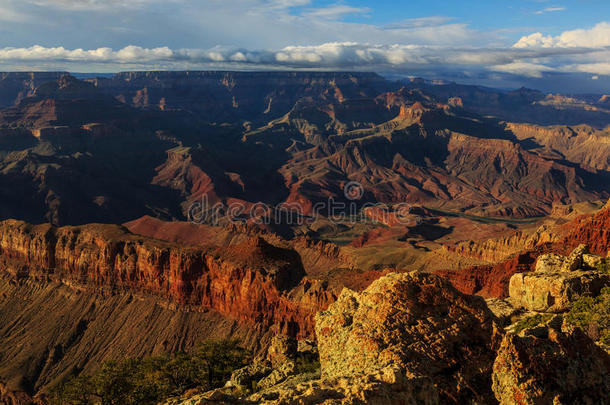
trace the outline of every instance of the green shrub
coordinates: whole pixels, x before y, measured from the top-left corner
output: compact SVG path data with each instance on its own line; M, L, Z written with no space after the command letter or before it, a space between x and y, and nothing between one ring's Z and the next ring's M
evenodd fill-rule
M238 346L236 340L224 340L216 342L207 341L197 346L193 353L189 354L182 353L172 356L149 357L141 359L129 359L119 362L105 362L94 374L81 374L70 378L51 391L52 402L56 404L85 405L120 405L155 404L164 399L181 394L190 388L201 387L208 389L222 386L233 371L245 365L248 357L247 352Z
M310 354L298 353L296 360L296 367L297 373L301 374L308 373L315 373L319 372L321 368L319 358L317 354Z
M597 270L600 272L608 274L610 274L610 259L606 258L604 259L602 259L601 263L597 266Z
M607 345L610 345L610 287L605 287L597 297L580 296L572 304L570 311L566 316L566 320L573 325L581 327L593 338Z
M545 323L551 319L554 315L546 314L539 314L527 317L522 319L515 323L514 329L514 333L517 334L521 332L526 329L533 328Z

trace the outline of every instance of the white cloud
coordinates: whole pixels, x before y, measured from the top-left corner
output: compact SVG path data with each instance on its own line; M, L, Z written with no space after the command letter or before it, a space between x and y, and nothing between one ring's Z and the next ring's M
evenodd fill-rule
M80 49L68 50L63 47L47 48L38 45L27 48L6 48L0 49L0 60L7 61L48 61L89 62L98 62L131 63L136 61L139 63L159 61L172 59L175 55L173 51L166 47L161 48L147 49L135 46L129 46L117 51L105 47L92 50L86 50Z
M551 12L565 11L567 9L564 7L547 7L547 8L537 11L534 13L539 15Z
M454 19L450 17L440 16L430 16L428 17L414 18L405 20L401 22L387 25L383 28L390 30L397 29L410 29L426 27L437 27L441 25L445 25L454 20Z
M61 45L74 48L103 46L122 47L130 43L152 47L166 45L174 48L191 47L209 48L219 44L251 48L278 48L290 45L320 44L330 42L369 42L381 44L405 43L426 45L476 45L494 38L494 34L482 36L466 24L453 22L449 17L429 17L405 21L393 26L380 26L363 22L346 22L345 17L352 15L366 15L370 10L365 7L356 7L341 1L320 8L310 0L0 0L0 11L9 10L14 14L25 16L22 24L13 19L13 24L0 27L0 31L10 32L10 40L4 37L1 45L29 45L42 42L46 45Z
M275 50L251 50L228 47L216 47L209 49L181 49L173 50L167 47L149 48L130 46L117 50L106 47L88 50L59 47L0 48L0 61L5 64L39 62L59 64L83 63L106 64L120 67L162 65L166 67L180 69L198 66L202 68L219 65L236 68L352 69L373 70L377 69L406 70L413 68L449 66L456 67L460 66L539 78L544 72L561 71L584 72L594 74L609 74L610 64L604 62L571 64L561 67L555 67L540 61L560 57L574 57L582 61L589 51L580 49L539 49L535 50L511 48L503 49L468 48L453 48L437 46L407 45L396 44L388 45L365 44L353 42L332 42L310 46L289 46Z
M516 43L507 42L503 33L478 31L452 17L436 16L403 20L385 26L344 21L347 14L367 15L368 8L350 6L349 1L338 1L321 8L311 0L0 0L0 31L3 36L0 46L14 45L0 50L0 70L61 69L79 71L109 71L139 69L348 69L393 71L403 73L452 71L467 74L496 72L500 75L539 77L551 72L575 72L607 76L610 54L610 23L602 22L592 28L565 32L556 36L537 32L523 37ZM546 12L559 7L547 7ZM29 46L38 43L46 46Z
M502 65L493 66L493 70L500 72L515 74L528 77L539 78L543 76L543 72L551 72L555 70L554 68L540 64L525 62L515 62Z
M331 6L322 8L313 9L305 12L304 15L311 17L316 17L333 20L340 18L346 15L359 14L364 14L370 11L370 8L353 7L339 4Z
M595 74L600 75L610 75L610 61L605 63L585 63L569 65L564 66L560 68L561 71L568 72L578 72Z
M545 36L539 32L523 37L513 46L517 48L525 48L540 47L544 48L561 47L582 47L597 48L610 46L610 23L606 22L602 22L589 29L582 29L566 31L557 36Z

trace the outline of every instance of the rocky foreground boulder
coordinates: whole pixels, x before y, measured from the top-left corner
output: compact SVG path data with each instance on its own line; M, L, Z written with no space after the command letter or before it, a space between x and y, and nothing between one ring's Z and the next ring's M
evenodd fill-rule
M505 332L482 298L463 294L442 278L434 275L413 273L391 273L377 280L360 294L345 288L338 300L316 316L316 330L321 370L319 374L296 374L288 377L275 386L265 387L250 395L240 393L230 386L183 400L174 400L167 403L174 405L218 403L262 404L397 404L429 405L444 404L517 404L522 405L603 404L608 402L610 365L610 356L580 330L564 324L561 316L556 316L541 326L534 326L515 332ZM271 352L271 358L282 359L287 351L289 345L279 344Z
M587 337L582 330L562 324L561 320L554 319L547 325L528 329L519 334L506 334L500 346L493 368L493 389L501 405L567 404L610 404L610 356Z
M482 298L465 295L459 292L446 281L436 276L414 272L401 274L393 273L376 281L361 294L345 289L335 304L316 316L316 328L323 377L330 378L352 375L371 375L389 368L403 380L429 378L443 403L463 403L467 401L487 402L493 397L490 381L490 368L495 356L493 345L497 330L493 315Z
M574 249L568 257L551 253L542 255L537 259L535 272L519 273L511 277L509 287L509 297L513 305L530 311L556 313L564 312L568 310L572 301L578 296L583 295L597 296L605 286L610 285L610 274L603 273L593 267L601 263L602 258L588 253L588 247L583 244Z

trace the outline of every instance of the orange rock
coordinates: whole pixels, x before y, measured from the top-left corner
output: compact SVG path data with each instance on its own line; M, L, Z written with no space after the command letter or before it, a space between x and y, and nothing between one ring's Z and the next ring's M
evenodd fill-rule
M307 279L298 254L293 250L273 246L260 237L250 238L241 244L228 248L220 248L213 251L201 247L175 244L133 235L121 226L94 224L84 226L56 228L48 225L30 225L20 221L9 220L0 223L0 259L6 264L5 268L16 277L53 278L97 288L127 289L161 295L177 303L203 309L210 308L235 319L256 324L263 329L277 324L280 332L303 337L313 337L313 317L315 312L326 307L335 298L323 282Z

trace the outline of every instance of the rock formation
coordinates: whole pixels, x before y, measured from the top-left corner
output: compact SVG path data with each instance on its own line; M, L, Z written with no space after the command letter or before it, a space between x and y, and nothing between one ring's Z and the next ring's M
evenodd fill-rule
M37 393L46 391L74 372L93 373L103 362L121 360L127 357L138 357L192 350L201 340L214 339L239 338L244 346L254 351L263 349L271 337L251 323L240 322L213 310L198 310L180 306L162 297L135 292L121 292L99 287L88 287L65 280L61 282L52 281L16 280L3 273L0 277L0 339L3 343L0 349L0 380L6 383L6 396L16 390L16 395L25 399ZM4 397L0 386L0 403L7 403ZM23 405L30 402L25 400L14 405Z
M262 353L271 342L268 358L234 374L233 385L204 395L211 401L230 397L235 387L258 388L250 402L449 403L506 401L516 391L535 402L537 393L523 387L521 370L501 360L493 395L491 369L504 326L529 311L564 312L577 294L596 294L610 277L594 270L610 249L610 209L583 216L564 208L571 220L562 226L533 229L524 218L561 214L563 207L610 197L608 185L608 111L601 104L523 89L509 92L452 84L430 86L424 81L394 82L370 73L134 72L83 81L64 73L0 75L0 219L12 218L50 225L33 225L13 220L0 222L0 333L0 375L8 380L0 388L0 401L13 401L56 383L72 371L88 371L105 359L191 349L197 337L240 337L246 346ZM531 336L505 337L504 357L522 351L578 352L588 344L569 331L549 344L531 340ZM332 200L360 209L367 203L383 202L393 215L369 208L363 214L383 224L335 224L314 208ZM314 224L295 224L283 216L274 224L257 224L265 215L249 211L258 204L299 203L301 219L313 219ZM294 338L316 338L322 372L300 373ZM494 224L493 239L468 242L452 233L461 222ZM393 274L389 268L426 270L453 257L450 269L478 264L472 268L438 272L455 286L437 276L417 273ZM219 218L197 225L176 220L193 219L195 205L208 209L204 202L219 205ZM570 401L575 384L540 384L559 400ZM361 199L352 200L344 189L351 181L361 184ZM401 202L423 207L404 216L397 208ZM528 363L540 382L545 374L536 363ZM412 226L403 221L434 216ZM236 214L228 206L234 202L245 209ZM123 223L132 233L120 226L82 223ZM586 242L592 253L575 247ZM271 339L271 331L288 337ZM561 346L564 338L575 344Z
M586 268L583 258L589 248L584 244L579 246L567 257L555 254L542 254L538 259L535 272L514 274L510 279L509 294L511 302L517 307L521 307L531 311L544 312L563 312L568 310L573 299L580 295L598 295L604 287L610 285L610 275L601 273L594 268ZM595 261L594 256L587 254L587 260L590 264Z
M377 373L393 375L401 381L425 378L432 380L442 400L457 403L471 399L486 402L490 397L488 374L484 371L489 367L494 356L492 344L496 328L493 316L482 300L461 294L439 277L413 273L397 274L393 273L375 281L361 295L346 289L328 310L319 314L315 320L323 379Z
M322 378L307 374L292 375L279 383L239 399L239 393L231 385L218 390L168 401L166 405L185 405L218 399L254 404L276 405L290 403L331 404L445 404L449 403L510 404L604 404L609 387L610 356L581 331L566 323L560 315L552 317L542 325L529 327L517 333L499 327L484 301L476 297L461 294L439 276L415 273L391 273L377 280L361 293L345 289L339 299L317 315L316 324ZM241 378L246 370L253 376L262 368L250 366L234 376ZM509 303L487 302L504 314ZM284 339L280 338L272 354L285 351Z
M478 266L459 270L448 270L438 271L435 273L450 280L457 289L467 294L475 294L480 295L486 298L507 298L509 294L509 284L512 276L518 273L531 271L535 265L538 253L535 251L528 251L515 255L506 261L493 265Z
M133 290L159 295L183 305L214 309L233 318L268 326L279 323L283 330L305 336L313 333L313 314L332 300L332 294L324 289L321 283L303 278L305 274L297 253L289 249L277 248L259 237L253 237L227 251L222 249L209 251L193 246L172 244L136 236L117 226L107 225L96 225L57 228L46 225L34 226L18 221L0 222L0 256L9 272L17 277L50 278L88 285ZM303 307L288 296L292 289L303 303Z
M493 388L500 405L555 404L603 404L608 402L608 393L610 389L610 356L595 344L579 329L574 329L568 326L562 328L545 326L530 330L526 330L520 335L506 334L501 344L493 366Z
M437 88L409 89L369 73L129 72L106 78L79 80L67 74L5 74L0 84L13 88L4 104L0 100L0 136L0 152L0 193L6 194L0 218L75 225L93 222L121 223L146 215L175 219L186 219L191 205L206 194L211 202L242 201L249 204L299 203L308 215L316 203L343 198L343 186L352 180L361 183L365 192L361 203L370 202L423 204L490 216L521 217L546 215L556 205L608 197L603 170L608 138L606 132L582 129L577 132L587 145L566 164L557 156L529 146L529 136L519 137L497 119L470 116L466 99L463 108L433 96ZM562 137L567 137L573 129L564 129ZM586 159L587 152L596 152L591 160Z
M542 225L532 233L518 231L511 235L477 242L471 240L458 243L454 246L448 247L448 250L461 256L479 259L491 263L497 263L506 260L512 256L526 250L530 250L542 244L550 242L555 242L560 238L550 226Z
M16 105L22 100L33 95L37 87L46 82L56 81L66 74L62 72L37 72L33 73L25 72L13 72L11 73L0 73L0 108L10 107Z
M265 349L269 328L292 336L313 337L315 311L323 309L335 298L326 283L306 277L299 253L287 247L274 246L259 236L246 237L228 248L177 244L134 235L121 226L94 224L85 226L56 228L50 225L32 225L18 221L0 221L0 280L1 288L0 315L7 326L19 318L19 328L0 328L0 336L7 344L0 351L0 356L8 360L0 370L0 375L11 379L10 389L35 392L62 377L74 367L90 369L104 360L114 359L118 356L170 352L188 349L205 337L237 337L254 350ZM152 335L143 343L133 335L141 329ZM31 351L18 349L24 338L30 342ZM168 323L181 331L161 331ZM35 338L21 328L38 330ZM18 299L19 295L27 296L31 306ZM55 342L56 349L47 347L49 338ZM117 347L109 348L113 338ZM215 324L219 333L211 331ZM133 310L133 317L124 316ZM51 315L39 316L50 310Z
M582 215L562 225L555 226L552 232L555 236L556 242L536 244L533 248L522 251L499 263L491 265L479 266L458 270L445 270L435 272L449 279L462 292L481 295L487 298L506 298L509 294L509 285L511 278L514 274L533 271L537 269L542 273L548 272L553 273L568 272L583 265L590 270L594 268L593 264L610 253L610 208L607 204L595 214ZM582 246L586 246L589 253L584 253ZM572 258L568 257L573 254Z

